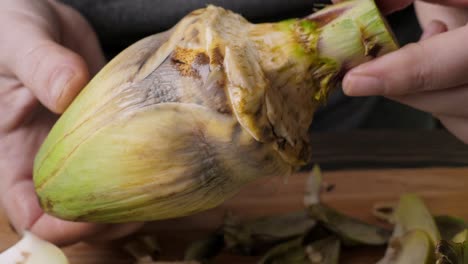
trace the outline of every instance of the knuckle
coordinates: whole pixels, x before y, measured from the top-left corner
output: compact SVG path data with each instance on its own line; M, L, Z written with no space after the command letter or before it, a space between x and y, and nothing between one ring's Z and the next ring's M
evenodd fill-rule
M18 56L15 61L18 64L16 68L26 72L22 73L27 75L31 82L35 82L40 81L41 73L43 69L44 63L48 62L47 56L50 55L48 51L54 44L48 41L44 41L33 46L28 50Z
M5 134L10 132L16 129L28 121L34 108L38 105L38 103L33 94L23 87L19 87L20 85L9 87L0 87L2 90L0 93L0 112L2 116L0 120L0 134Z

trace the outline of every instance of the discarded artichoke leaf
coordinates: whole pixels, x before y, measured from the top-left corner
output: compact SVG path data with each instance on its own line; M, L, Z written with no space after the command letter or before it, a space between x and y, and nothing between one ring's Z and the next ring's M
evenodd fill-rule
M231 215L227 215L223 228L224 237L226 244L226 248L249 255L254 254L262 248L274 245L274 244L296 237L301 236L316 225L316 221L310 217L305 210L291 213L279 215L263 217L242 224L237 218Z
M306 246L306 253L311 264L338 264L340 256L340 249L341 243L339 239L335 237L330 237L328 238L311 243Z
M43 263L52 264L68 264L69 262L67 258L63 252L59 248L52 244L44 240L43 240L31 233L26 231L23 236L21 240L11 247L4 251L0 255L0 263L5 264L45 264Z
M329 237L337 237L335 234L324 226L319 223L318 224L314 226L311 230L304 234L303 239L303 243L305 244L309 244L314 242L315 241L321 240L325 239Z
M385 245L389 240L391 235L391 231L378 226L369 224L354 218L345 215L325 205L319 204L309 206L308 211L310 216L318 221L328 229L339 237L345 245L358 245L362 244L367 245Z
M306 186L306 193L304 199L304 203L307 208L308 213L310 217L317 220L329 230L340 238L345 245L357 245L361 244L370 245L383 245L387 243L391 235L391 231L385 229L381 227L365 223L361 221L345 215L327 206L320 203L320 196L322 188L323 176L319 166L315 165L310 176L308 178Z
M398 237L405 234L410 231L417 229L425 231L430 237L433 244L436 245L441 237L440 233L433 217L427 208L424 202L421 198L414 194L405 194L400 197L400 200L395 212L395 227L393 237Z
M304 199L304 204L306 207L320 203L320 195L322 190L323 176L320 167L316 164L313 168L308 178L307 178L305 194Z
M434 247L430 237L427 233L418 229L410 231L402 236L397 238L392 238L384 258L376 264L434 264L434 258L433 253Z
M396 205L391 203L376 203L378 204L374 204L373 208L372 213L378 220L393 224L395 223L395 213Z
M152 260L157 260L161 253L161 249L155 236L147 235L139 235L128 238L128 241L124 244L123 249L137 260L142 259L149 257Z
M338 264L340 252L340 241L334 237L330 237L325 239L316 241L306 245L303 244L303 238L297 238L278 245L269 250L259 262L259 264L281 264L285 263L296 264Z
M259 264L265 264L286 263L309 263L306 255L305 250L302 244L302 237L282 243L276 246L269 250L259 262Z
M383 258L378 264L423 263L434 263L433 249L440 239L440 234L434 220L434 218L429 212L421 198L414 194L403 194L400 198L399 202L394 214L395 226L392 236L391 241Z
M188 247L185 252L184 260L188 261L192 260L193 261L197 261L201 263L208 263L211 259L215 257L221 253L225 246L223 235L218 233L214 233L202 239L192 242Z
M435 216L434 218L437 226L440 232L442 240L451 240L456 235L461 232L468 227L467 223L463 220L463 219L451 216L446 215L442 215L440 216Z
M467 241L468 237L468 229L464 229L464 230L456 234L452 239L453 242L458 243L462 243L466 241Z
M437 260L436 264L464 264L468 263L468 241L466 241L459 243L454 242L445 240L441 240L438 244L436 250L436 254Z

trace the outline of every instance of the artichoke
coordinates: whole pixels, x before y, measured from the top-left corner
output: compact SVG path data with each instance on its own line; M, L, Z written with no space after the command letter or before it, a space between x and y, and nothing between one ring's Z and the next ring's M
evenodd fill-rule
M330 6L307 17L271 23L253 24L231 11L211 5L188 14L169 31L146 38L129 47L111 61L93 78L56 123L37 154L34 166L34 182L41 206L46 212L59 218L74 221L109 222L145 221L185 216L217 206L246 184L260 177L289 174L309 161L311 152L308 142L308 131L315 111L326 98L328 91L336 86L345 72L355 66L399 48L391 32L372 0L353 0Z

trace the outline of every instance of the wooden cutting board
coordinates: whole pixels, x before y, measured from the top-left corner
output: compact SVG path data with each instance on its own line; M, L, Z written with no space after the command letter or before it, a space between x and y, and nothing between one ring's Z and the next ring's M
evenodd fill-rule
M448 168L435 168L413 169L384 169L324 171L324 180L336 186L333 190L323 196L324 202L348 214L369 222L378 223L371 213L371 208L375 202L395 202L400 194L408 192L418 193L424 198L431 211L435 214L448 214L461 217L468 220L468 167ZM201 237L219 226L226 212L230 211L244 218L249 218L286 212L302 208L302 203L306 174L298 174L288 178L285 185L284 179L274 178L262 179L250 185L220 207L203 213L185 218L151 223L147 224L141 232L146 233L157 234L166 259L175 260L180 258L186 245L191 241ZM118 245L90 245L82 243L64 249L72 264L102 264L106 263L121 264L129 264L133 261L120 250ZM354 248L346 250L342 257L341 263L350 264L375 263L383 253L384 248ZM0 213L0 250L7 248L17 240L17 236L12 232L4 215ZM215 263L231 264L238 263L255 263L256 258L250 258L222 255Z

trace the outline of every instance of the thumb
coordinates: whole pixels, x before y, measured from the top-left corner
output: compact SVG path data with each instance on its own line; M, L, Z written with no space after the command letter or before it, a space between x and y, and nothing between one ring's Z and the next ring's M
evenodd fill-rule
M18 25L15 29L3 30L1 32L6 32L5 41L2 45L3 61L4 66L35 94L39 101L52 111L58 113L62 113L89 79L89 75L86 63L80 56L55 42L53 34L45 28L30 22L18 21L12 24Z
M346 94L352 96L370 96L374 95L393 96L397 96L416 93L426 91L433 91L446 88L457 87L466 83L466 73L468 69L467 61L468 59L468 51L465 46L466 39L468 35L468 27L464 27L436 35L417 43L413 43L406 46L399 50L372 61L359 66L347 73L343 81L343 89Z
M106 224L87 223L64 221L43 213L36 196L33 182L29 178L12 183L3 194L2 201L5 211L12 224L17 231L22 233L26 230L29 230L42 238L58 245L70 245L81 240L100 241L105 241L112 240L129 235L142 227L144 223Z
M3 206L7 215L15 229L21 233L27 230L31 231L42 238L57 244L64 245L72 244L74 242L79 241L96 233L105 226L102 225L87 223L80 223L68 222L60 220L44 214L40 206L36 196L33 181L25 179L14 183L7 189L2 198Z

